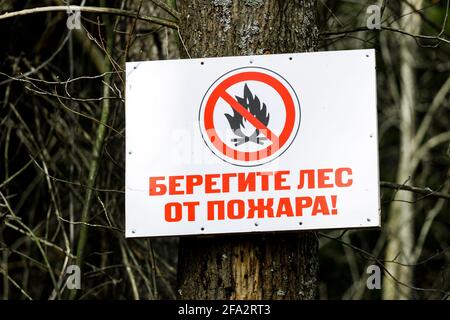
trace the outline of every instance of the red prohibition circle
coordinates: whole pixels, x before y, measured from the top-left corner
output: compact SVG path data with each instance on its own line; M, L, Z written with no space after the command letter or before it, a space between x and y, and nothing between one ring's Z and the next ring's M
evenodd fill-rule
M219 152L235 160L248 161L260 160L268 157L272 155L286 144L293 131L295 123L296 113L294 102L291 95L286 87L277 79L265 73L253 71L247 71L232 75L219 83L211 93L205 105L203 121L205 130L209 140ZM266 127L260 123L258 124L251 114L244 108L230 95L225 91L234 84L244 81L258 81L266 84L272 87L281 96L286 112L286 119L284 127L280 135L278 137ZM237 150L230 147L220 139L215 129L213 118L213 114L219 98L223 99L242 115L265 135L267 139L271 140L272 144L263 149L257 151L247 152Z

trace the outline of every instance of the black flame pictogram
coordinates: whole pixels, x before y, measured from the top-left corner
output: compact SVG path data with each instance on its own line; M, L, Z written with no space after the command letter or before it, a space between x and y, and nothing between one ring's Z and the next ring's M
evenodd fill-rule
M259 137L261 132L257 128L249 137L241 130L245 129L249 122L238 112L233 109L233 117L229 114L224 114L228 121L233 132L237 137L230 140L237 146L249 142L251 142L263 145L267 138L265 137ZM235 96L240 105L246 109L257 119L266 126L268 125L270 117L265 103L262 104L257 96L252 94L247 84L244 85L244 96L242 97Z

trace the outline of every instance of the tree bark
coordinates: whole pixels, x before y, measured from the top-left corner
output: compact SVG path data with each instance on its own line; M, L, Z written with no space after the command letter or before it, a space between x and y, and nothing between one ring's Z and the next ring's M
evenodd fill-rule
M312 299L316 297L318 262L318 241L314 232L296 232L290 233L188 237L181 237L179 247L178 284L179 298L186 299ZM319 35L316 16L316 0L280 0L276 1L250 0L187 0L181 2L180 34L185 57L206 57L311 51L316 49Z

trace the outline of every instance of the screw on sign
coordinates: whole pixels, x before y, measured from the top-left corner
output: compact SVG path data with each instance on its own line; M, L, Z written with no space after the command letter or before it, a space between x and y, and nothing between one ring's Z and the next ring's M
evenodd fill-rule
M300 122L300 106L297 95L291 85L280 75L273 71L267 69L254 67L245 67L228 72L213 83L203 98L199 116L200 129L205 143L213 153L223 160L238 166L255 166L270 162L284 153L296 137Z

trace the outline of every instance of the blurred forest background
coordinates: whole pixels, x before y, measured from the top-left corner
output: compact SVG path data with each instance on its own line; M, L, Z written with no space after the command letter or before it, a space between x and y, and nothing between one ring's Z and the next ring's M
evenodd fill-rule
M66 269L77 255L84 255L82 288L77 295L78 299L176 299L178 238L124 239L124 147L125 143L124 100L124 61L174 59L187 56L178 27L177 1L104 0L70 1L73 5L119 9L102 12L81 11L81 29L74 28L66 10L36 12L7 17L1 14L46 6L65 6L69 1L5 1L0 0L0 180L0 299L57 299L74 297L65 285ZM329 231L317 233L320 243L318 299L449 299L450 288L450 45L449 0L393 0L387 1L319 0L316 5L320 29L319 51L376 48L377 58L379 144L382 203L382 230ZM379 265L384 274L381 290L368 290L366 285L368 265ZM369 30L366 23L374 11L368 10L370 5L377 5L381 15L381 28ZM206 1L219 9L227 5L227 1ZM244 1L250 5L260 5L265 1Z

